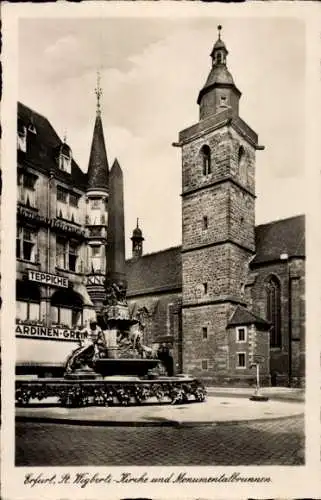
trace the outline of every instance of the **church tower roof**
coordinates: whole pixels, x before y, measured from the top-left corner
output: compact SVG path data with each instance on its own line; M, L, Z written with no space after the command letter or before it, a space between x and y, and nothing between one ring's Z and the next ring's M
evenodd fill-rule
M204 101L204 97L210 93L215 93L214 99L208 97L205 101L205 113L201 113L205 117L214 112L218 112L219 105L218 100L222 94L222 89L226 90L226 102L229 101L229 106L236 107L234 105L241 95L241 93L235 85L233 77L227 67L227 59L228 51L225 44L221 38L221 32L222 26L218 25L218 38L214 45L210 55L212 59L212 66L205 84L199 93L197 103L202 106L202 101ZM213 103L215 101L214 111L213 110L213 106L208 106L209 102ZM235 98L231 95L232 99L228 99L228 95L232 93L235 97ZM220 92L216 89L221 89Z
M88 187L87 192L90 191L102 190L108 192L109 172L109 168L105 144L101 114L100 100L102 95L102 90L100 86L100 76L98 73L97 82L97 86L95 90L97 98L97 103L95 123L88 168Z

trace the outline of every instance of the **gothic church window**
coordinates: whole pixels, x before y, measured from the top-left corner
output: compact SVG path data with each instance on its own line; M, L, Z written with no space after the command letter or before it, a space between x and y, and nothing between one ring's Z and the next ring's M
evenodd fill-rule
M280 285L279 281L275 276L271 276L267 284L266 296L267 318L270 322L272 326L270 332L270 347L275 348L281 348L281 302Z
M203 175L209 175L211 172L211 151L208 145L204 145L201 150L202 159L203 167Z

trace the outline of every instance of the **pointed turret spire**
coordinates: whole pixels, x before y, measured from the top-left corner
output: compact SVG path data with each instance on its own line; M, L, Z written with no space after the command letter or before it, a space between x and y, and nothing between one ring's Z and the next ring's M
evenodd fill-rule
M88 187L87 192L101 190L108 193L108 187L109 169L107 156L104 137L103 128L101 117L101 102L102 90L100 84L100 74L98 71L97 76L97 85L95 89L95 93L97 97L96 113L96 117L89 161L88 172Z
M218 25L218 38L214 45L210 55L212 59L212 67L205 84L199 94L197 102L200 106L200 120L204 119L212 115L220 112L227 108L230 108L233 114L238 115L238 104L241 93L236 86L232 76L227 67L226 62L228 51L225 44L221 38L222 25Z
M95 89L95 93L97 97L97 111L96 109L97 115L99 115L101 114L100 103L100 99L102 95L102 89L100 86L100 80L101 78L99 70L97 73L97 86Z

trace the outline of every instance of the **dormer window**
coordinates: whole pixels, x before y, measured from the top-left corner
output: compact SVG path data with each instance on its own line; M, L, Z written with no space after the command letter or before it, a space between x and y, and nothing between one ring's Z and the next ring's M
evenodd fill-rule
M60 169L69 173L70 173L71 169L71 158L63 154L61 154L59 158L59 167Z
M38 134L37 133L36 129L33 123L31 122L28 127L28 131L34 134Z
M70 147L64 142L60 147L59 151L59 155L58 159L59 169L66 172L70 174L71 172L71 164L72 156Z
M18 127L17 144L17 148L19 151L26 152L27 144L27 140L26 142L27 136L27 129L23 122L22 121L18 119Z

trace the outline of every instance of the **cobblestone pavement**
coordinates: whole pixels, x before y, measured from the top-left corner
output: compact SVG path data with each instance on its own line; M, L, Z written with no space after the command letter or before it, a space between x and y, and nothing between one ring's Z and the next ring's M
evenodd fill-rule
M217 465L298 465L304 464L304 432L303 417L292 417L292 418L261 422L226 424L207 426L174 428L170 427L101 427L29 422L16 424L16 466L23 466L134 466Z

